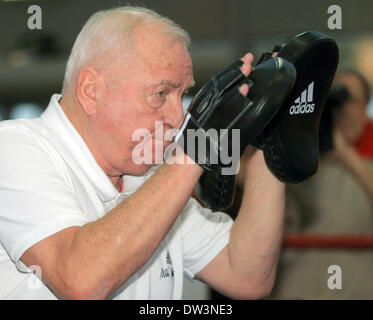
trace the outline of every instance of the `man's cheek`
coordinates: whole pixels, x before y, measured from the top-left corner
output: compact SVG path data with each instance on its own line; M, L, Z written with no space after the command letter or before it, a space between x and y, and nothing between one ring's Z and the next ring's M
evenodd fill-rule
M94 117L95 121L95 125L102 131L107 133L112 132L118 131L120 129L120 125L118 121L118 118L114 117L112 113L106 109L104 110L100 110L100 112Z
M151 164L152 162L153 146L151 134L150 130L139 128L132 133L131 150L132 161L137 164Z
M140 164L152 165L157 164L162 164L163 162L165 149L169 143L150 137L151 138L146 138L133 144L132 151L132 158L133 162L139 165Z

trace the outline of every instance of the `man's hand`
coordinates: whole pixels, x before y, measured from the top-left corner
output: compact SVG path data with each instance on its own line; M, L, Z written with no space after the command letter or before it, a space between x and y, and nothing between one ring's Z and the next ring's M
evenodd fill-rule
M251 71L251 65L254 59L253 55L250 53L248 53L243 57L240 59L243 61L243 65L240 68L241 72L247 77L248 77ZM249 87L247 84L243 84L239 89L240 93L245 96L248 94Z
M241 59L216 76L203 88L193 101L189 110L191 124L201 124L202 129L208 129L206 135L213 144L211 151L223 156L220 162L214 166L204 166L205 171L199 181L196 189L199 199L209 208L221 210L230 206L233 200L234 186L234 181L240 159L247 146L254 142L263 129L276 114L294 83L296 76L296 71L293 65L281 58L271 57L256 65L255 69L250 68L254 57L249 52ZM248 76L246 81L242 80L238 85L229 91L220 89L217 92L211 88L220 88L232 74L238 74ZM215 138L208 133L210 128L220 130L219 138ZM203 106L203 112L199 111L200 106ZM184 127L183 132L187 132Z
M246 53L241 59L242 62L243 60L243 64L240 68L241 72L247 77L249 76L252 68L252 63L254 59L254 57L252 53ZM239 90L241 94L245 96L248 94L249 86L246 84L245 84L241 86ZM275 51L272 55L272 57L276 57L278 53L276 52Z

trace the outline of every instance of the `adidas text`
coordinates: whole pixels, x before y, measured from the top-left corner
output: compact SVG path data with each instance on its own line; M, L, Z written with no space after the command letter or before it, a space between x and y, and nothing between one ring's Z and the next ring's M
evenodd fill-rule
M314 103L308 104L304 103L296 106L292 106L289 113L292 114L297 114L312 113L314 110L315 105Z
M297 114L314 113L313 112L315 108L315 103L313 103L313 98L314 82L313 82L308 85L308 86L295 101L294 100L295 105L291 106L289 111L290 115Z

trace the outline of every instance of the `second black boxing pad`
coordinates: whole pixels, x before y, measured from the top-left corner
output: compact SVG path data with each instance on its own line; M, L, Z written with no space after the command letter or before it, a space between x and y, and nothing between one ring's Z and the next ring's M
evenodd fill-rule
M324 34L314 31L299 34L288 41L284 46L274 48L278 52L278 56L293 64L297 72L296 82L277 114L265 128L253 145L262 148L267 166L278 179L284 182L296 183L305 180L317 171L319 160L319 124L325 101L335 74L338 62L338 48L336 42ZM270 57L273 53L268 53L262 56L260 62L264 61Z
M223 122L227 119L235 116L227 132L227 146L232 160L216 167L212 170L205 170L196 186L196 193L198 197L205 206L214 209L221 209L229 207L232 203L235 186L235 177L239 160L247 145L253 142L263 129L275 115L293 86L296 78L296 71L293 65L281 58L273 57L255 66L252 70L248 78L251 84L246 99L250 101L248 109L243 106L237 105L233 108L229 109L227 108L216 114L216 118ZM240 133L235 137L232 133L235 128ZM243 63L241 61L233 65L234 69ZM233 111L238 109L242 110L235 115Z

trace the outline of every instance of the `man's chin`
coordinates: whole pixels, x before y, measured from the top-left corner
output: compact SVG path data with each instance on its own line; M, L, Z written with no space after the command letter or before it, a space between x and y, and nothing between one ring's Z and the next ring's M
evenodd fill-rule
M149 170L153 167L157 165L158 164L136 164L134 162L132 166L129 171L128 169L126 175L130 175L139 176L143 175Z

